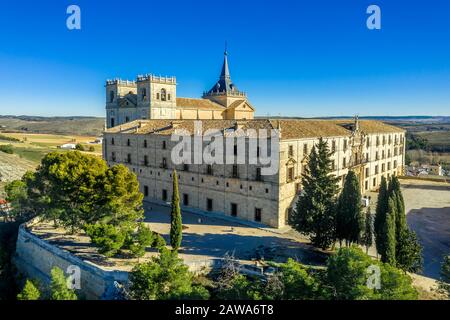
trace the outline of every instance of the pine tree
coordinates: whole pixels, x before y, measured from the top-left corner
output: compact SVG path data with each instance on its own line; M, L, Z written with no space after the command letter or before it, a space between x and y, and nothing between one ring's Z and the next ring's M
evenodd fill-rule
M377 252L380 254L385 251L383 244L385 243L384 238L383 231L386 219L387 210L388 202L388 194L386 178L382 175L379 191L374 222L375 241Z
M361 235L364 228L364 216L361 209L361 198L359 181L356 175L353 171L349 171L346 177L343 190L339 197L336 216L336 236L339 241L346 240L346 245L348 246L352 243L356 243L360 241Z
M39 300L41 294L39 290L33 282L27 279L24 287L21 293L18 294L17 297L18 300Z
M302 182L303 192L297 203L296 209L289 220L294 229L304 234L309 235L311 241L314 246L325 249L331 246L335 240L335 226L336 196L338 192L338 179L332 173L332 167L330 158L332 154L329 150L327 143L320 137L318 144L312 148L308 163L302 176Z
M372 246L373 242L373 232L374 234L373 225L373 216L370 211L370 207L369 207L366 214L365 219L365 225L364 232L361 243L363 245L366 247L366 254L368 254L368 249Z
M51 290L51 300L77 300L77 296L74 290L69 288L63 271L57 267L54 267L51 271L51 282L50 286Z
M176 171L174 169L173 174L173 189L171 207L171 221L170 238L170 242L173 250L178 250L181 244L182 236L182 219L181 215L179 195L178 184L178 179Z
M396 213L396 201L394 197L390 197L388 200L388 210L386 215L386 219L382 231L383 239L383 243L382 247L385 249L381 253L381 260L386 263L388 263L395 267L396 263L396 259L395 255L396 251L396 233L395 235L396 229L395 221Z

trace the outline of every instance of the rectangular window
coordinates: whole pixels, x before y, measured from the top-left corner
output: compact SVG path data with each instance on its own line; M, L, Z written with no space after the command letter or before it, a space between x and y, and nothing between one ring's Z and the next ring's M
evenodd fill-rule
M344 156L343 161L343 168L346 168L347 166L346 159Z
M166 141L163 141L162 144L162 149L166 149Z
M207 211L212 211L213 209L213 200L209 198L207 198Z
M294 149L292 145L289 145L288 148L288 155L289 157L293 157L294 155Z
M368 190L368 181L365 181L365 190Z
M261 222L262 216L262 209L260 208L255 208L255 213L254 220L258 222Z
M189 165L187 164L183 164L183 171L189 171Z
M343 144L343 150L346 151L348 146L347 145L348 141L347 143L347 139L344 139Z
M256 168L256 180L258 181L262 181L261 168Z
M167 191L166 189L162 189L162 199L163 201L167 201L168 195L167 196Z
M127 146L130 146L131 145L130 140L131 139L127 139Z
M369 148L370 146L370 140L367 136L366 144L366 148Z
M207 165L207 169L206 167L207 171L208 176L209 175L213 175L213 172L212 165Z
M375 174L378 174L379 172L379 167L377 164L375 167Z
M148 166L149 162L148 164L148 156L146 155L144 155L144 165L147 166Z
M236 144L235 144L233 148L233 152L234 156L237 156L237 152L238 148Z
M336 150L336 141L333 140L332 143L331 151L334 153Z
M131 163L131 154L127 154L127 163Z
M308 147L307 143L304 143L303 148L303 154L306 155L307 155L308 151Z
M373 178L373 187L377 186L376 185L376 178Z
M149 193L148 185L147 187L145 184L144 189L144 196L147 197L148 197Z
M147 140L144 140L144 148L147 148L148 144L147 146Z
M396 169L397 167L397 162L398 161L394 160L394 168L392 169Z
M287 182L292 182L294 179L294 167L289 167L288 170L287 178Z
M238 178L238 167L237 165L233 165L232 170L232 177L234 178Z
M385 165L383 162L382 166L382 170L381 168L382 172L385 172Z
M162 160L162 165L161 163L162 167L163 168L167 168L167 161L165 157L163 157Z
M388 162L387 165L387 169L388 171L391 170L391 162Z
M369 168L365 168L365 178L369 177Z
M111 145L114 145L115 143L115 141L113 137L111 140Z
M189 204L189 195L187 194L183 194L183 204L184 206L188 206Z
M235 203L231 203L231 216L236 217L237 215L237 204Z
M112 152L111 156L111 160L114 162L116 162L116 156L115 152Z

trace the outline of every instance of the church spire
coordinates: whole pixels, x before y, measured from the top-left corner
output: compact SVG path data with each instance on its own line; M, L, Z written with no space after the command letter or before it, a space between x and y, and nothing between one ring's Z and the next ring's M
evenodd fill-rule
M231 80L228 61L228 56L227 45L225 45L224 58L222 67L219 79L213 87L209 91L205 92L203 96L206 97L221 95L230 96L236 96L245 97L245 93L238 90Z
M224 58L224 60L220 77L221 80L227 79L231 79L228 64L228 58L227 45L225 45Z

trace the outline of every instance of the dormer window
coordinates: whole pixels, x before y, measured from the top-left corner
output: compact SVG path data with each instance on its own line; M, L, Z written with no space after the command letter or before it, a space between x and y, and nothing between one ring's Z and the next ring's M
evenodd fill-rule
M110 93L109 100L111 104L114 100L114 95L115 97L114 91L110 91Z
M163 89L161 89L161 101L166 101L166 91L163 87Z

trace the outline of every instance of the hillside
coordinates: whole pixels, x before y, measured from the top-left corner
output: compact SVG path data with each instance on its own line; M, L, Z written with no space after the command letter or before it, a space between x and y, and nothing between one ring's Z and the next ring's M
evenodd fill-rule
M8 154L0 151L0 198L4 197L3 190L4 185L8 182L13 180L20 179L25 172L29 170L34 170L37 165L36 163L22 158L17 155L13 154Z
M86 136L98 136L102 133L105 119L104 118L90 117L47 117L25 116L0 116L0 131L15 131L35 133L43 133L69 135Z

